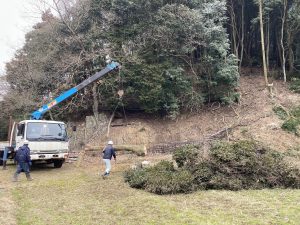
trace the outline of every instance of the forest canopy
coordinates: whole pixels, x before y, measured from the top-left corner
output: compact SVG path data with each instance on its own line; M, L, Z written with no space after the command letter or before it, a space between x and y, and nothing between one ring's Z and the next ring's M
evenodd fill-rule
M178 0L174 1L164 0L105 0L59 1L53 0L55 7L55 14L50 9L43 12L41 22L35 25L33 30L26 34L26 41L24 47L18 50L14 58L6 65L7 77L11 90L0 104L3 109L1 118L12 114L15 118L27 115L59 94L75 86L88 77L105 67L108 56L122 65L121 69L108 75L51 110L51 117L57 119L80 117L86 114L96 114L100 111L117 109L134 110L141 110L148 113L158 113L174 118L183 111L198 111L204 103L216 101L229 104L240 98L237 89L240 67L245 66L261 66L260 33L258 19L258 1L232 0ZM285 0L263 1L263 10L267 63L269 68L287 68L288 79L299 76L300 58L300 2ZM282 59L284 54L286 62Z

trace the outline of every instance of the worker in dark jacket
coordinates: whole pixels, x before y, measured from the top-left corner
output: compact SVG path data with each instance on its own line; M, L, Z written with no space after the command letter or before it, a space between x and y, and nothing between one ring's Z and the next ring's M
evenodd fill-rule
M31 165L30 152L29 143L26 139L24 142L24 145L20 147L19 148L16 153L15 160L17 163L17 169L13 177L13 181L15 182L18 181L18 176L22 171L25 172L27 180L30 181L32 180L29 169Z
M109 141L108 144L103 151L103 160L105 164L106 170L105 168L105 173L103 175L104 178L108 176L109 176L109 174L111 170L111 160L113 156L116 163L116 156L115 151L113 147L113 142L111 141Z

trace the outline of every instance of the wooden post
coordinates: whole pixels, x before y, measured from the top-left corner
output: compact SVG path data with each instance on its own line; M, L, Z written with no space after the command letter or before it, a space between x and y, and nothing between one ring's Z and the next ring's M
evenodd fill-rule
M12 116L10 116L9 119L8 132L7 141L11 141L10 140L12 130L13 120L12 121Z
M273 83L267 85L270 96L272 99L274 97L273 90Z

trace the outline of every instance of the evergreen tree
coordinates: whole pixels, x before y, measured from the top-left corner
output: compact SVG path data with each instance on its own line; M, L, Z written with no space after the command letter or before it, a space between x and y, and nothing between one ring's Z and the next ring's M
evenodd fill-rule
M105 66L105 56L109 55L123 65L120 75L116 74L104 77L99 84L88 88L52 111L55 116L73 114L77 112L92 112L96 113L98 109L112 109L116 106L123 106L127 109L139 109L151 113L155 112L166 113L169 117L174 118L183 110L198 110L204 102L219 101L229 103L235 100L237 96L234 90L238 82L238 70L236 57L229 54L229 41L225 26L227 18L225 0L164 1L158 0L153 1L139 0L85 0L69 6L68 10L62 9L57 5L58 18L54 17L49 11L44 13L42 22L36 25L34 30L27 34L26 43L14 60L7 65L8 80L20 94L30 91L26 109L43 103L42 98L49 97L50 92L55 95L77 84ZM117 92L120 88L124 89L124 95L121 103Z

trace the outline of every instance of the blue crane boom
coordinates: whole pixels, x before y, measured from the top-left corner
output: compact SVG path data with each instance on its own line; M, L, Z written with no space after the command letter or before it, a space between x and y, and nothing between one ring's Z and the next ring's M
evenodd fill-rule
M44 105L40 108L32 113L31 115L31 119L36 120L37 120L41 119L44 113L45 113L53 107L76 93L83 88L97 80L104 75L119 67L120 65L119 63L112 61L114 62L109 63L105 68L82 82L76 86L63 93L49 103Z

